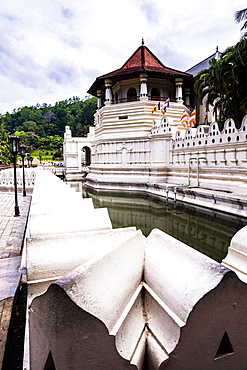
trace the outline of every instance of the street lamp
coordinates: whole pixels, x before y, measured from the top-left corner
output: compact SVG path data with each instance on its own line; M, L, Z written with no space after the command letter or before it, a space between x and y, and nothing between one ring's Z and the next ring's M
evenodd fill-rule
M40 163L41 165L42 155L42 151L39 152Z
M29 157L30 161L30 165L31 163L30 167L32 167L32 165L33 157L31 156Z
M23 175L23 196L26 196L25 183L25 172L24 159L26 155L26 147L23 143L21 146L20 144L20 155L22 158Z
M30 167L30 162L29 164L30 158L30 153L26 153L28 162L28 167Z
M17 192L17 187L16 168L16 157L18 153L19 145L19 137L13 133L9 138L10 144L10 151L13 156L14 166L14 182L15 200L15 216L19 216L20 215L18 203Z

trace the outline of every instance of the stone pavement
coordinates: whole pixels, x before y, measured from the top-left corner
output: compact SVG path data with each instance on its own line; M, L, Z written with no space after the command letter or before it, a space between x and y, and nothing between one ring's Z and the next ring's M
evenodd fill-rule
M0 192L0 368L2 367L7 339L9 326L11 317L15 294L20 282L21 276L19 269L21 262L21 256L30 204L31 200L30 194L23 198L22 193L18 193L18 203L21 216L15 217L14 212L15 201L13 192Z

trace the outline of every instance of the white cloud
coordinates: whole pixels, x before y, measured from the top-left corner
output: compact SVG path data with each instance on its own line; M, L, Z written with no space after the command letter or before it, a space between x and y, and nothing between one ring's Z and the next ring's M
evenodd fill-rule
M124 63L140 45L143 36L145 43L165 65L178 69L185 70L213 53L217 44L221 51L239 41L241 25L234 23L234 11L247 7L245 1L215 0L206 0L202 2L195 0L178 0L172 4L158 0L70 0L10 0L1 4L0 15L0 84L0 113L10 112L19 105L51 104L76 95L83 98L96 77L121 67Z

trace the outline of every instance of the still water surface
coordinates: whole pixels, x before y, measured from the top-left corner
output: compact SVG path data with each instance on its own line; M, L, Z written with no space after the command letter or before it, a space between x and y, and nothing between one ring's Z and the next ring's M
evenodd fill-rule
M141 229L144 235L148 236L152 229L157 228L165 232L196 249L220 263L225 256L232 237L236 232L247 224L247 219L223 213L216 212L212 210L204 208L192 206L181 202L168 202L164 199L158 199L148 196L127 195L122 193L117 195L113 194L97 193L91 190L86 189L76 183L70 183L71 186L75 187L82 192L83 197L91 197L95 208L107 207L113 228L136 226L137 229Z

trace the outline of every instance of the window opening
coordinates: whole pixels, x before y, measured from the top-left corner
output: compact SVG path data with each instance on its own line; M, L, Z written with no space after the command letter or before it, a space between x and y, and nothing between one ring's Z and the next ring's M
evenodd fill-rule
M127 101L136 101L137 99L137 93L135 88L130 88L127 93Z
M151 100L159 100L160 98L160 92L158 88L152 88L151 93Z
M223 357L225 357L234 353L234 351L231 343L228 336L227 332L225 332L222 338L218 349L215 358L215 360L219 359Z
M45 370L56 370L55 366L51 352L49 352L46 363L44 369Z

